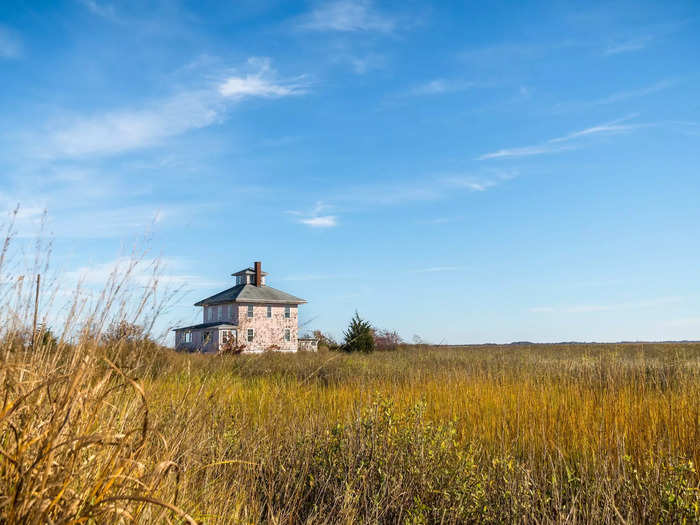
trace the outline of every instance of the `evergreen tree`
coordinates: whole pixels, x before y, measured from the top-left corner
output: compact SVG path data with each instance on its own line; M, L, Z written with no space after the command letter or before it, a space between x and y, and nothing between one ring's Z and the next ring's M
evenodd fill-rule
M370 323L360 318L357 310L354 316L351 320L348 328L344 333L345 339L343 349L347 352L351 352L358 351L368 353L374 351L375 347L373 334L373 330Z

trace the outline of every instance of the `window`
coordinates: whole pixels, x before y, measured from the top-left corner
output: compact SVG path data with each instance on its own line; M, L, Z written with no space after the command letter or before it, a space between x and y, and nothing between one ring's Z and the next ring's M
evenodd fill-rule
M190 332L185 332L182 336L184 342L187 343L191 343L192 341L192 333Z
M254 329L250 328L247 331L247 340L248 342L252 342L254 337Z
M207 345L209 343L210 339L210 332L203 332L202 335L202 343L203 345Z
M284 336L284 340L286 341L290 341L291 337L290 329L285 329Z
M271 318L272 316L272 307L268 305L267 308L267 318Z
M253 305L248 305L247 308L247 317L249 318L253 318L254 314L254 309Z
M286 318L290 318L291 316L291 308L288 304L287 306L286 304L284 312L284 317Z
M207 313L207 317L210 322L213 318L213 308L211 307L206 307Z
M233 318L232 313L232 305L229 304L227 310L228 308L228 319L232 319Z
M218 308L218 318L220 321L223 317L223 306L219 305Z

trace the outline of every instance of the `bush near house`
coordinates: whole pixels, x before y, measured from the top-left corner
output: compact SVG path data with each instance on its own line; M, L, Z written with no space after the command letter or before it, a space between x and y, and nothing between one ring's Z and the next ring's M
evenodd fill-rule
M404 342L397 331L382 329L374 329L373 332L374 345L377 350L382 350L386 351L397 350Z
M345 352L358 352L369 353L375 351L375 345L373 333L373 329L370 323L360 318L358 312L357 311L351 320L347 330L344 333L344 342L342 348Z

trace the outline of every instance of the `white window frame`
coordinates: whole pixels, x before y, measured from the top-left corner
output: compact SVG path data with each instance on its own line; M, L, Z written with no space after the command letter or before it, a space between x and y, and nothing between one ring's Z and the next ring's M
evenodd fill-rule
M192 332L187 331L182 334L182 342L187 343L191 343L192 341Z
M291 331L288 327L284 332L284 340L288 342L291 341Z
M254 316L254 305L248 305L247 308L247 317L249 318L253 318Z
M272 318L272 307L273 306L269 305L267 307L267 312L266 314L267 318Z
M254 340L255 330L252 328L248 328L247 331L247 336L246 338L248 342L252 342Z
M291 306L289 305L285 305L284 316L286 318L291 318Z

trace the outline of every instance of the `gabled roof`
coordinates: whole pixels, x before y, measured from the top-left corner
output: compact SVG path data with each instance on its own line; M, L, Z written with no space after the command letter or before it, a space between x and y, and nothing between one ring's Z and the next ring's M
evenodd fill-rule
M194 306L204 306L217 304L234 302L247 303L270 303L301 304L306 303L306 301L287 293L265 285L257 286L250 284L241 284L228 289L195 303Z
M195 325L184 327L173 328L173 330L183 330L187 329L189 330L204 329L214 327L236 328L238 326L229 322L221 321L213 322L202 323Z

